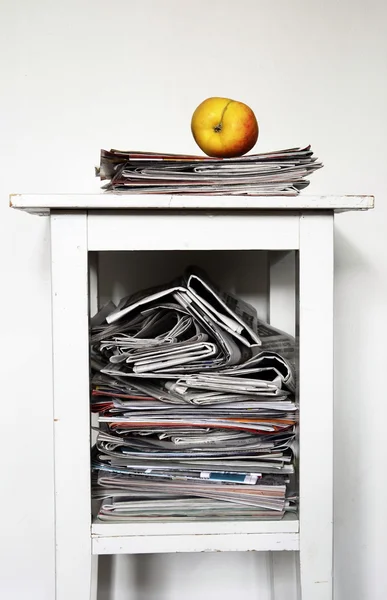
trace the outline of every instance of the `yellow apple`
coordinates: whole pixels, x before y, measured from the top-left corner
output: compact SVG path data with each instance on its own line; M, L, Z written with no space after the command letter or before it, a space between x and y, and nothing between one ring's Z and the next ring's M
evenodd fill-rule
M227 98L213 97L205 100L197 107L192 116L191 128L195 141L204 153L212 157L234 157L241 156L253 148L258 138L259 128L254 112L244 103Z

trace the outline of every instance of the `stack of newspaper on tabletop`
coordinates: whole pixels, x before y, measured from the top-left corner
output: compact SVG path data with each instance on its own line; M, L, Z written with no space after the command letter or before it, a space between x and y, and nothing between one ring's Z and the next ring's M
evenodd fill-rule
M308 146L304 148L295 148L260 154L249 154L235 158L214 158L174 154L135 151L101 150L101 161L97 174L101 180L108 180L103 189L117 193L123 192L131 194L165 194L244 195L258 196L263 195L296 195L310 183L306 177L323 166L313 154L312 149Z
M110 302L91 321L91 361L92 365L91 410L99 415L99 426L96 444L92 452L93 498L101 501L97 518L108 521L155 520L275 519L296 508L297 498L294 482L294 444L298 415L294 394L295 343L293 338L258 320L254 309L236 297L221 291L198 268L189 268L179 279L165 286L146 290L123 299L117 308Z

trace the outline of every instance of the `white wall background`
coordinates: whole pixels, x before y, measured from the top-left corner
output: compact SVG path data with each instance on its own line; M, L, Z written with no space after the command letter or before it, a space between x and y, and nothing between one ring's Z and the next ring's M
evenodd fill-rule
M373 213L338 216L337 225L335 473L335 600L384 600L387 596L386 550L387 522L385 503L387 488L384 462L386 405L382 386L387 362L387 313L386 206L387 68L386 4L381 0L324 1L196 0L92 0L0 0L0 140L1 340L2 426L0 593L6 600L54 600L53 511L49 248L48 220L12 212L8 207L9 192L90 192L99 188L92 171L101 147L135 148L196 152L189 128L191 114L198 103L210 95L222 95L245 101L255 110L262 131L257 151L311 143L326 167L314 176L309 193L375 193L378 206ZM117 562L113 573L106 567L103 600L169 600L179 597L182 586L190 598L233 599L244 586L247 597L272 598L253 554L134 558L130 564Z

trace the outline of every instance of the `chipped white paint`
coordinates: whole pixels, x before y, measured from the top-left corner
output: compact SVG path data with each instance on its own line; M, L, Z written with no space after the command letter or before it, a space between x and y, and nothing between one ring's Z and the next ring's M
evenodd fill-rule
M92 544L92 553L98 555L109 554L136 554L190 552L260 551L282 551L299 549L299 535L295 533L289 533L271 534L267 533L255 534L240 533L225 535L219 534L215 535L195 534L181 535L143 536L93 537Z
M297 303L298 299L297 286L297 254L293 252L283 252L268 252L268 262L269 284L268 289L269 311L269 319L272 324L295 336L297 332ZM271 600L299 600L300 596L299 585L299 552L270 552L268 556L270 563L269 573L270 577Z
M302 600L332 600L333 538L333 273L334 269L333 254L333 215L303 214L300 219L299 303L300 366L299 372L300 422L300 464L299 468L300 486L300 553Z
M299 244L299 217L295 214L261 214L257 211L236 214L231 212L224 213L190 212L187 219L187 212L173 213L168 214L151 211L118 211L108 216L110 227L106 227L106 214L91 212L88 216L88 238L89 250L107 251L113 250L245 250L266 249L270 250L297 249Z
M71 210L75 209L107 211L117 209L188 209L195 210L199 209L224 210L273 210L277 211L322 210L332 210L336 212L351 210L366 210L374 207L374 196L366 195L328 196L310 196L302 194L293 197L281 196L265 197L205 196L151 195L123 195L107 193L94 194L71 195L65 194L24 195L14 194L10 195L10 207L46 215L51 210Z
M155 536L171 535L184 537L190 535L211 535L215 536L222 535L239 535L246 534L255 535L268 534L299 533L299 522L297 517L293 515L288 515L284 519L280 520L257 521L253 522L234 521L216 522L168 523L157 522L143 523L107 523L96 521L92 524L92 537L146 536Z
M87 600L90 595L91 564L90 513L90 444L88 308L87 221L86 212L51 216L52 315L53 335L53 392L54 414L55 492L56 581L56 600Z

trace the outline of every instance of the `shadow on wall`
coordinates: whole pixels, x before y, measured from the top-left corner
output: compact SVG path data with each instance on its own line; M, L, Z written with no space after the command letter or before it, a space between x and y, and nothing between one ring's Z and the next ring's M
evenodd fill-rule
M336 227L335 236L335 296L334 331L335 337L334 352L335 358L334 461L334 571L335 595L338 599L355 598L368 598L370 591L366 580L368 548L367 538L372 527L372 509L370 512L370 493L364 484L369 466L364 448L369 455L375 416L379 411L376 398L369 398L368 382L376 377L374 362L368 351L367 338L375 340L378 334L372 330L375 325L371 307L367 303L368 297L373 302L378 301L380 290L372 290L377 284L377 271L365 253ZM358 290L353 295L349 290Z
M228 553L159 554L108 556L100 557L98 600L196 600L201 597L210 600L222 600L226 598L239 598L242 584L245 596L265 600L271 599L268 562L270 553L254 552L226 552ZM287 599L295 600L295 596L288 590Z
M100 306L111 299L115 302L127 294L149 287L166 283L177 276L181 275L185 267L194 264L204 269L217 285L240 296L245 300L252 303L258 311L260 318L267 319L267 253L260 251L168 251L160 252L150 251L148 252L102 252L99 256L99 267L100 279L99 286Z

